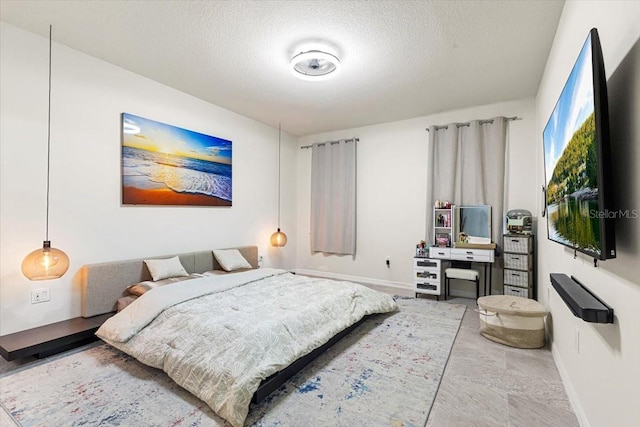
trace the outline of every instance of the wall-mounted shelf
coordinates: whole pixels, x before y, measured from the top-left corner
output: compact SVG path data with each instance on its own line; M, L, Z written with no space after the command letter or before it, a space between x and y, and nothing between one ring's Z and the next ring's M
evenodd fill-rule
M572 277L571 278L563 274L551 273L550 278L553 286L575 316L580 318L587 322L596 323L613 323L613 318L614 310L602 301L581 284Z
M33 356L42 358L97 340L96 331L105 321L116 313L108 313L88 318L78 317L55 323L7 335L0 337L0 355L7 361Z

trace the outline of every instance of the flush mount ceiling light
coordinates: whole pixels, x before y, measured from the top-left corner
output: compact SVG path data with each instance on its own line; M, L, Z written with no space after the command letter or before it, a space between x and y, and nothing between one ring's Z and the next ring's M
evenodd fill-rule
M340 67L340 61L336 56L329 53L318 50L310 50L298 54L293 57L290 62L290 70L298 78L309 81L313 81L324 80L333 76L337 73Z

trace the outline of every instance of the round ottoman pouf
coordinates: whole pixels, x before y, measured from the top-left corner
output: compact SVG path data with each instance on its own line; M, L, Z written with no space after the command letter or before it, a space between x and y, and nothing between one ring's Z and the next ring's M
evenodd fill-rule
M506 345L519 348L539 348L545 345L544 325L544 319L547 313L544 307L536 301L531 299L507 295L494 295L481 297L477 300L480 319L480 333L485 337L493 341Z

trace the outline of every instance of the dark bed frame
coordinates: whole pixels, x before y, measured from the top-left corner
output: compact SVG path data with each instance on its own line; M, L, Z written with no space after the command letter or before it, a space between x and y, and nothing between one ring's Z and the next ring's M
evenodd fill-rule
M328 349L364 322L370 316L364 316L361 320L341 331L324 344L297 360L287 367L263 380L254 394L252 399L252 403L258 403L290 379L294 375L299 372L305 367L321 355Z
M106 314L111 315L115 310L118 298L126 295L126 289L128 285L152 279L142 259L127 260L85 265L81 271L81 293L82 299L81 314L86 319L93 319ZM251 400L255 403L259 402L282 385L294 375L322 354L330 347L362 323L368 316L364 318L337 334L324 344L306 355L294 361L291 365L263 380ZM201 273L211 270L218 270L222 268L213 256L212 251L199 251L177 255L188 273ZM253 268L258 268L258 246L242 246L236 247ZM169 255L164 257L152 257L156 259L169 257L174 255Z

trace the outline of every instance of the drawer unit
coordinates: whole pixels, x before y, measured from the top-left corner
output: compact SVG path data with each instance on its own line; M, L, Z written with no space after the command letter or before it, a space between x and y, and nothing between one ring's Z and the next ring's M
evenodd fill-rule
M505 285L510 285L520 287L531 287L533 284L533 276L532 271L511 270L505 268L504 271L503 281Z
M533 287L529 287L525 288L509 286L510 285L505 285L504 288L504 295L508 295L517 296L525 298L533 298Z
M438 296L442 294L442 276L443 272L442 267L442 262L440 259L420 258L414 258L414 276L413 280L414 286L414 291L416 295L420 293Z
M433 247L429 247L429 258L434 259L450 259L451 248L445 247L435 247L431 246Z
M520 296L533 299L535 297L534 280L535 269L534 246L533 235L513 234L506 234L503 236L504 256L504 260L503 281L504 285L503 294L508 295Z
M528 235L526 236L522 236L504 235L503 240L504 248L504 252L513 253L520 253L527 254L533 252L532 236Z
M509 269L525 270L526 271L531 270L533 266L533 254L526 254L504 253L504 268Z
M491 263L494 262L494 251L486 249L477 249L455 248L450 249L450 259L455 260L467 261L476 262L487 262Z

